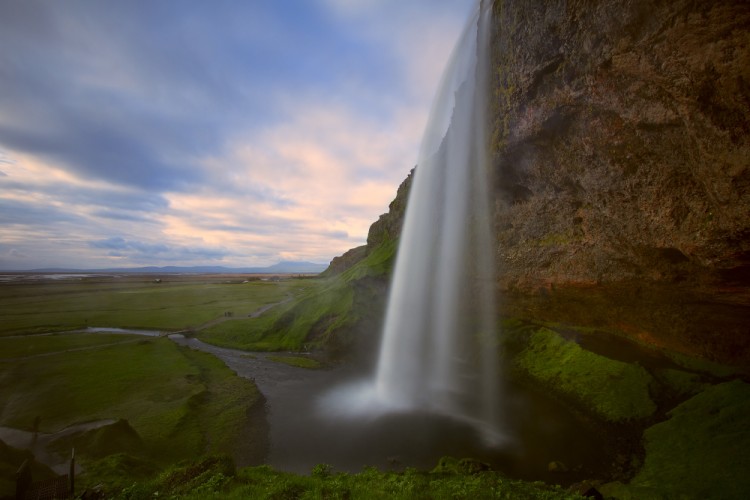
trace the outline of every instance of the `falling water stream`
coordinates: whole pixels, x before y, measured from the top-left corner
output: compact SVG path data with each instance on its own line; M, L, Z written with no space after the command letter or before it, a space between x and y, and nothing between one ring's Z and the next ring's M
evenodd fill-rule
M489 58L490 3L477 1L444 73L429 118L419 153L419 159L409 198L389 297L379 358L373 381L340 390L326 399L324 406L350 412L416 412L441 415L465 422L476 428L487 443L499 444L503 439L498 408L498 358L496 346L493 250L494 246L490 218L487 122L487 86Z
M483 1L478 3L448 64L432 109L420 151L419 160L410 194L388 303L382 344L375 382L377 398L384 404L398 409L425 410L465 420L480 428L486 439L499 440L497 389L498 372L496 351L493 244L489 210L486 110L490 10Z

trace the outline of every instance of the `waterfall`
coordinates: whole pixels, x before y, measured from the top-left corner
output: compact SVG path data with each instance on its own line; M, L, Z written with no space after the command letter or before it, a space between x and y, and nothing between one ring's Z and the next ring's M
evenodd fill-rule
M439 87L421 145L418 163L410 193L388 302L382 342L375 380L376 397L386 406L403 410L424 410L462 419L474 424L489 438L498 439L498 376L496 338L494 244L491 216L487 126L487 108L490 14L489 2L478 1L446 68Z
M337 388L321 398L320 409L329 417L374 416L385 413L432 413L463 421L475 427L488 444L496 445L505 440L500 431L498 406L499 382L495 304L494 241L491 218L490 190L492 186L488 159L487 114L489 55L490 5L478 0L444 71L428 120L408 201L389 297L379 358L374 379Z

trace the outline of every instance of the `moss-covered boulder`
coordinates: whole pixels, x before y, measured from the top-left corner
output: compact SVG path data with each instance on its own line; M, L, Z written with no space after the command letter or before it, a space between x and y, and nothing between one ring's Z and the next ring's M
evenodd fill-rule
M584 409L609 422L622 422L635 419L643 419L653 414L657 406L650 397L649 388L653 380L652 376L641 366L614 360L593 353L582 348L573 341L569 341L550 329L540 328L521 341L526 345L511 361L517 371L566 398Z
M681 498L724 499L747 498L750 488L750 428L747 423L750 412L750 385L738 380L711 387L676 407L668 414L670 418L647 429L644 434L644 441L646 454L643 466L629 484L612 483L601 488L604 493L619 498Z
M75 434L64 436L52 442L49 446L60 454L69 453L71 448L75 448L77 455L98 459L112 454L125 453L137 455L145 452L144 444L141 438L126 419L120 419L114 423Z

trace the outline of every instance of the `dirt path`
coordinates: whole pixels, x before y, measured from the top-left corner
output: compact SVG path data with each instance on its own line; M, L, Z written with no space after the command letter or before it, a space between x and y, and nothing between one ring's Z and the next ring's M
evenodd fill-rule
M281 301L265 305L245 315L230 315L232 316L223 315L188 330L182 330L174 332L163 332L164 337L174 334L182 334L198 332L222 323L227 321L247 319L248 318L256 318L274 307L281 305L290 301L294 298L291 294L287 298Z
M200 325L192 329L192 331L197 332L227 321L238 320L250 318L256 318L258 317L267 311L275 307L286 303L292 300L294 296L290 295L287 298L281 301L265 305L245 315L229 316L221 316ZM184 332L174 332L177 333L186 333Z

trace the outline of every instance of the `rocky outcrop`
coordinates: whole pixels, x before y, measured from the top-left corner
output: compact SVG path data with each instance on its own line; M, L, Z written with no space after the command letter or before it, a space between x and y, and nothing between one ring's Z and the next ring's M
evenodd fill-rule
M367 245L368 249L372 249L384 242L398 239L402 226L410 189L416 166L410 172L398 188L396 197L389 205L389 211L379 217L378 221L372 224L369 230L367 240Z
M389 206L389 211L381 215L377 221L373 223L369 229L366 245L349 250L342 255L334 258L322 275L326 277L334 276L345 271L361 261L374 250L384 243L392 242L398 239L400 235L411 185L415 169L413 168L398 188L396 196Z
M495 0L494 9L492 105L493 127L492 149L497 199L496 219L500 284L507 293L506 312L555 321L576 321L623 332L656 345L728 361L750 361L750 32L750 5L745 2L569 1L526 2Z
M366 257L367 253L367 248L366 244L361 246L350 249L340 256L334 257L325 271L319 275L322 277L329 277L337 275L347 270Z

